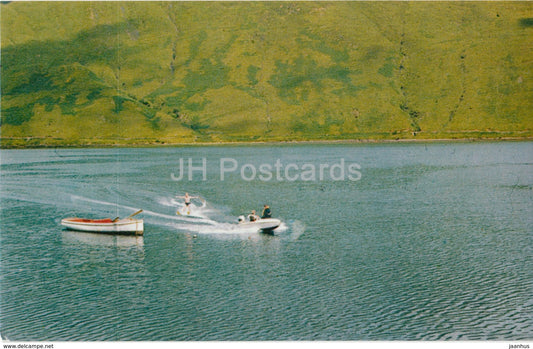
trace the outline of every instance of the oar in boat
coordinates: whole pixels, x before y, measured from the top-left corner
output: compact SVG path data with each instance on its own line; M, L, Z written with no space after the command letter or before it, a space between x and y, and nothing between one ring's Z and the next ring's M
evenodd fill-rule
M126 219L128 219L144 211L142 209L138 211L125 218ZM112 221L115 222L117 221L121 218L117 217Z

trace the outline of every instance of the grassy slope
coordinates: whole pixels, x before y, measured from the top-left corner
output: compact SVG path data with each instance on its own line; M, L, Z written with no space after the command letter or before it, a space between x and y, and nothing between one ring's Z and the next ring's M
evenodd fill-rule
M337 139L365 139L495 137L532 137L532 32L533 2L255 2L251 3L101 2L15 2L0 5L2 24L2 146L117 144L164 142Z

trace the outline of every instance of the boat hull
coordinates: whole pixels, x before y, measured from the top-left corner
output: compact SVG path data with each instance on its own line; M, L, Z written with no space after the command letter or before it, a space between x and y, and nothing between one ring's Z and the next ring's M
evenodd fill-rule
M96 220L77 218L66 218L61 221L61 224L69 230L78 231L98 233L113 234L136 235L143 235L144 227L143 220L131 219L124 219L113 222L111 219L106 219Z
M247 228L256 228L262 232L271 233L277 228L278 228L281 223L282 222L278 219L272 218L267 218L263 219L260 219L253 222L241 222L238 224L240 227Z

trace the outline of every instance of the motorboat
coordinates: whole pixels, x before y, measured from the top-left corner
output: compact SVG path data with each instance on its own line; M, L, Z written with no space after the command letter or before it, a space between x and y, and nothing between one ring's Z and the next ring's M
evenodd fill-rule
M281 222L279 219L273 218L258 218L254 221L246 220L244 216L238 216L238 226L241 228L255 228L260 231L266 233L270 233L272 234L274 230L280 226Z

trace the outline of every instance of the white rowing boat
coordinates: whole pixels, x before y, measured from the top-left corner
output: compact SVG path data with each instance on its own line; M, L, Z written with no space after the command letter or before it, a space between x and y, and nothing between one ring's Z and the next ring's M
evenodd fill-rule
M143 219L136 219L130 218L143 211L141 210L124 219L117 218L113 220L109 218L103 219L88 219L75 217L62 219L61 224L70 230L101 233L118 234L128 234L143 235L144 228Z
M68 218L62 219L61 224L70 230L89 232L124 234L129 234L142 235L144 230L143 219L135 219L127 218L116 221L109 219L86 219L73 217L75 218Z

